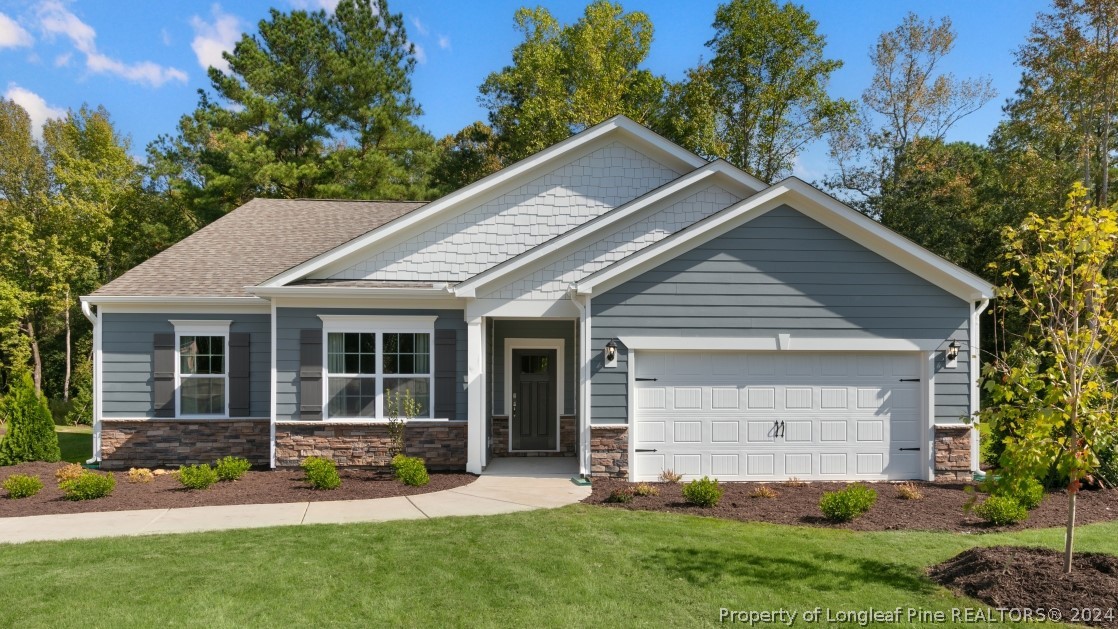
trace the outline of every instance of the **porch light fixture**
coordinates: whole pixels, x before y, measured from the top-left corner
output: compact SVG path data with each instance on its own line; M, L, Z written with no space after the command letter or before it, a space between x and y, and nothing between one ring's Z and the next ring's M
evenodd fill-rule
M960 345L956 341L952 339L948 347L946 355L946 359L950 362L957 361L959 354L960 349Z
M615 341L611 339L605 346L605 362L610 363L616 361L617 355L617 351L618 347Z

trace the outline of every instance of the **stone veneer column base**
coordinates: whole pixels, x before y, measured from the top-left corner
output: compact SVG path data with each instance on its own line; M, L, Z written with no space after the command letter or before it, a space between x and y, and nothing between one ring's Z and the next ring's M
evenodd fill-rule
M628 479L629 473L629 465L628 454L629 450L627 426L595 426L591 425L590 453L591 477L607 477L623 479Z
M268 419L228 419L194 420L160 418L140 420L101 419L101 468L109 470L127 469L133 467L173 467L201 463L211 463L225 456L244 457L257 466L269 466L270 423Z
M307 456L317 456L332 459L338 466L361 467L381 467L389 465L391 461L389 454L391 442L387 423L300 421L296 422L279 422L276 426L276 466L282 468L297 467ZM429 469L452 470L465 470L467 455L467 423L455 421L414 421L407 424L405 431L406 448L409 455L423 458Z
M510 419L506 416L494 416L491 421L491 429L490 454L491 458L498 457L572 457L577 455L577 418L573 416L561 416L559 422L559 450L554 452L541 451L515 452L509 450L509 431Z
M968 481L972 479L973 475L971 468L971 426L953 426L949 427L935 426L934 431L935 480L940 481Z

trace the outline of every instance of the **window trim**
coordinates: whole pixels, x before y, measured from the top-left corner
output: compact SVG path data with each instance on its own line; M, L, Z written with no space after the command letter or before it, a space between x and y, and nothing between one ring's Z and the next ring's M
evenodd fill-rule
M175 417L179 419L229 419L229 395L230 391L229 364L229 345L232 320L169 320L175 329L174 366L175 404ZM224 408L222 413L186 415L182 413L181 396L181 387L184 376L181 372L181 340L182 336L219 336L223 338L223 372L222 376L224 383ZM211 374L203 377L216 377Z
M429 381L428 417L416 417L413 421L430 421L440 419L434 417L435 401L435 359L436 349L434 325L438 315L403 316L351 315L317 315L323 323L322 336L322 421L380 423L387 422L383 407L384 397L383 382L386 377L426 377ZM338 377L373 378L376 382L375 417L331 417L329 413L329 383L331 375L329 368L329 337L330 333L361 333L374 334L376 357L375 361L376 369L375 374L337 374ZM383 335L393 333L425 333L429 335L430 358L429 372L426 376L415 374L383 374Z

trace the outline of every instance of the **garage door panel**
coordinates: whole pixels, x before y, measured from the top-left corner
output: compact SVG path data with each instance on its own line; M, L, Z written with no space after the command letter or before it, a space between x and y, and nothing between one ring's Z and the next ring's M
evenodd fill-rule
M715 410L738 410L740 407L740 393L738 387L711 387L711 408Z
M637 440L641 443L648 443L659 444L665 442L666 428L667 421L639 421L637 424Z
M739 439L739 421L711 421L711 441L717 444L738 443Z
M643 478L657 478L662 471L668 468L666 464L666 455L661 453L636 453L634 470L636 475Z
M884 421L880 420L861 420L857 422L857 443L882 443L885 439L885 430Z
M740 455L736 454L712 454L710 455L711 461L711 468L710 473L712 476L725 477L735 477L741 474L739 463Z
M826 410L836 410L840 409L844 410L848 408L848 389L844 387L843 388L831 387L822 387L820 390L820 408Z
M701 387L677 387L673 388L672 403L673 410L699 410L703 408L702 402L703 398Z
M674 439L676 443L702 443L702 423L698 421L676 421L674 424Z
M813 454L809 453L790 453L784 455L785 465L785 475L788 477L808 477L813 476L812 465Z
M702 476L701 463L701 454L677 454L672 457L673 465L673 470L678 473L689 476Z
M637 410L667 410L667 390L663 387L650 387L637 389Z
M785 404L784 408L789 410L804 409L812 409L814 406L814 390L810 387L787 387L785 390L784 400Z
M840 475L844 476L848 474L847 463L847 453L832 453L820 453L819 457L820 461L819 473L822 475Z
M766 410L775 409L776 391L775 387L749 387L747 390L747 410Z
M820 432L820 441L828 444L845 443L848 441L848 422L844 419L839 420L824 420L819 422Z
M747 424L747 442L751 444L764 443L772 443L775 439L776 428L774 421L749 421Z
M881 453L858 453L856 456L856 463L857 467L856 472L859 475L881 475L884 471L884 455Z
M784 440L789 443L807 443L812 442L812 433L813 421L809 420L787 420L785 424L782 436Z
M760 477L774 477L776 454L747 454L747 469L746 471L749 476Z

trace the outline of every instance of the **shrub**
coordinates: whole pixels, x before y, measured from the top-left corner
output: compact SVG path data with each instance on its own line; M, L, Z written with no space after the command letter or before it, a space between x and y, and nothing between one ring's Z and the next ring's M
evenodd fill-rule
M627 488L617 488L619 489L614 489L606 499L605 502L610 503L621 503L623 504L632 502L634 498L634 490Z
M60 483L77 478L84 474L87 470L77 463L69 463L59 468L55 473L56 481Z
M101 498L109 495L115 487L115 479L111 473L101 473L85 470L79 477L64 481L58 485L67 500L87 500Z
M17 499L33 496L39 492L43 487L42 481L36 476L16 474L7 478L3 483L3 487L8 493L8 498Z
M751 492L750 497L755 498L764 498L768 499L777 497L777 492L769 486L765 484L762 484L755 487L753 491Z
M660 482L673 483L679 483L682 478L682 474L676 472L670 469L665 469L660 473L659 478Z
M338 474L335 463L332 460L321 457L312 456L307 458L300 464L305 473L305 478L314 489L325 489L330 490L335 489L340 486L341 480Z
M682 491L684 498L689 502L696 505L704 507L712 507L717 505L721 499L723 494L723 489L719 485L717 480L713 480L705 476L701 479L696 479L685 485Z
M245 458L230 456L226 456L216 462L215 467L218 478L222 481L235 481L242 477L251 467L251 463Z
M10 465L30 461L59 461L61 457L54 421L46 401L42 394L36 391L30 374L24 373L0 401L0 422L7 424L7 434L0 442L0 465Z
M647 483L640 483L633 488L633 495L644 497L651 496L658 496L660 492L658 488Z
M1024 520L1027 516L1027 509L1014 498L1007 496L990 496L974 508L975 514L989 523L999 526L1012 524Z
M922 500L924 496L917 486L911 482L908 482L897 485L896 491L898 498L906 500Z
M793 488L804 487L810 484L806 481L801 480L795 477L792 477L783 482L784 486Z
M130 468L127 477L128 482L144 484L154 481L154 475L150 469L144 468Z
M860 483L856 483L838 491L824 493L819 506L825 517L835 522L848 522L867 512L876 501L877 497L876 491Z
M178 476L180 483L188 489L197 490L207 489L218 481L218 473L208 464L199 464L188 466L180 466Z
M392 460L392 464L394 468L396 477L406 485L415 486L423 486L429 483L430 478L425 466L424 459L417 457L408 457L398 453Z
M1104 486L1112 488L1118 487L1118 435L1114 435L1100 440L1095 449L1099 462L1099 466L1095 473L1097 478L1101 480Z
M1035 509L1040 506L1045 496L1045 488L1040 482L1034 479L1029 479L1024 486L1014 497L1021 506L1030 511Z

